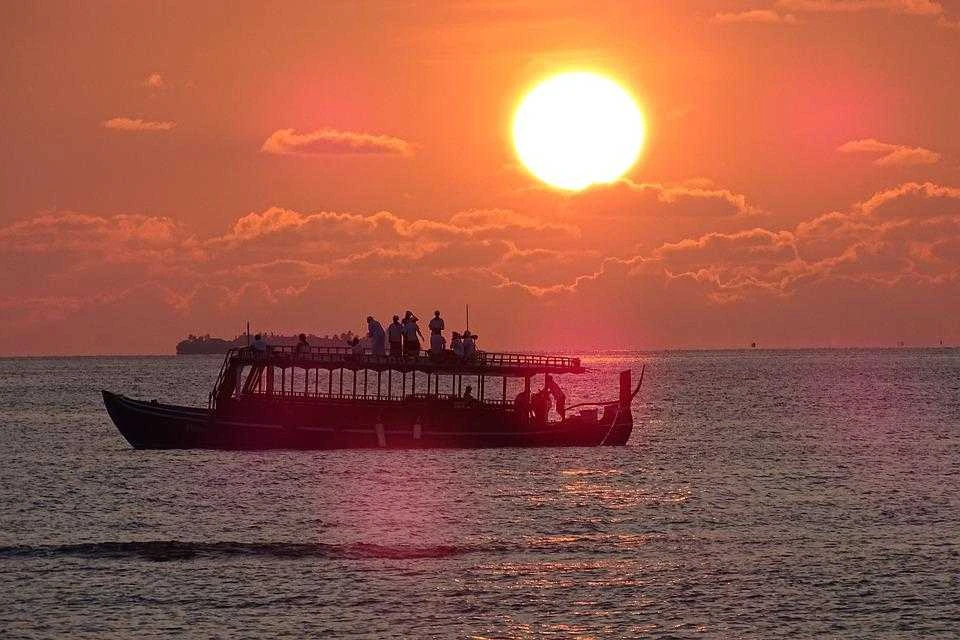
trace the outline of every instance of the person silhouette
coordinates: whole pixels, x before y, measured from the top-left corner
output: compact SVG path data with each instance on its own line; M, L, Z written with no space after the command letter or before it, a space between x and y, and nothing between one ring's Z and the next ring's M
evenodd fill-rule
M367 316L368 334L372 341L372 352L374 355L381 356L385 355L385 339L386 335L381 323L371 316Z
M434 313L434 318L430 320L429 325L428 325L432 335L437 335L442 334L445 327L444 321L441 317L440 311L436 310Z
M394 315L392 322L388 327L387 332L390 348L390 355L394 357L400 357L403 353L403 326L398 315Z

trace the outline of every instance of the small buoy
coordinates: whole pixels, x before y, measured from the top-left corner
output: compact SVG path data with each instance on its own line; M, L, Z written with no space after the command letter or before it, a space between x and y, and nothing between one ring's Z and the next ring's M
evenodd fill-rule
M422 426L418 417L413 427L413 439L417 440L421 439L422 431Z

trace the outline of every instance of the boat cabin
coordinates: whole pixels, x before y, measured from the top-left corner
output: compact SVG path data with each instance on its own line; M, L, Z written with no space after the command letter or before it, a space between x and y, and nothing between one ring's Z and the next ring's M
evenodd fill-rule
M585 372L579 358L559 356L478 351L470 360L461 360L449 349L438 356L425 351L415 357L353 353L350 347L314 347L298 352L295 346L277 346L264 353L248 348L232 348L227 354L210 397L210 408L216 410L220 405L243 401L393 403L421 400L449 401L483 407L513 408L518 401L529 403L532 381L536 375L544 375L544 386L554 385L557 393L562 393L550 378L551 374L581 374Z

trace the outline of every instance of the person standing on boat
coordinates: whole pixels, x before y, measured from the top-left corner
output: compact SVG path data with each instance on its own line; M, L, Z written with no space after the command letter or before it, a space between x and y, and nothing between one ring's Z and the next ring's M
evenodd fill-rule
M404 351L407 356L419 356L421 348L420 344L420 340L423 336L417 324L418 318L409 309L406 313L403 324L404 346Z
M255 356L260 357L265 356L268 349L268 345L264 340L261 334L255 334L254 340L252 344L252 348Z
M531 403L535 419L538 424L546 424L551 406L550 390L545 387L531 397Z
M463 332L463 359L469 361L476 357L476 340L478 336L472 334L468 331Z
M433 359L441 359L446 349L446 340L440 332L431 334L430 345L430 354Z
M310 350L310 346L308 342L304 333L300 333L298 337L298 342L295 349L295 354L297 358L301 358L306 356Z
M372 341L372 351L373 355L382 356L386 355L385 348L385 332L380 322L376 320L371 316L367 316L368 334Z
M556 406L556 411L563 419L565 415L565 394L559 385L550 374L545 374L545 388L553 396Z
M463 360L464 356L464 350L462 337L459 332L453 332L450 346L452 351L456 355L459 360Z
M394 315L392 323L389 326L387 332L390 345L390 355L394 357L400 357L403 352L403 326L401 323L398 315Z
M428 325L432 335L440 335L445 328L445 324L443 319L441 318L441 314L439 310L434 311L434 318L430 321Z

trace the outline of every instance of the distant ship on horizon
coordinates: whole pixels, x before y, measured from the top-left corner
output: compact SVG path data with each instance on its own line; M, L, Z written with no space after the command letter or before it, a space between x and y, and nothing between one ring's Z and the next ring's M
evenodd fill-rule
M202 335L191 334L185 339L176 344L176 355L225 354L231 348L239 348L247 346L252 340L253 334L242 333L232 340L228 340L218 337L212 337L208 334ZM343 346L356 335L351 330L337 335L318 336L314 334L307 334L307 340L311 346L328 347ZM288 335L268 333L262 333L268 344L276 346L295 346L298 341L298 335ZM362 341L367 340L361 336Z

